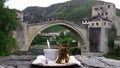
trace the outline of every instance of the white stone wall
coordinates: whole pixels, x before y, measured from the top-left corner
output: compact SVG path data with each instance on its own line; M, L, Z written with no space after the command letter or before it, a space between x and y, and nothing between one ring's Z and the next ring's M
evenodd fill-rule
M17 20L18 19L21 21L23 21L23 13L19 11L16 12L17 16Z
M100 45L99 48L100 52L104 53L104 54L108 52L109 51L108 44L108 34L105 27L102 27L101 30L101 34L100 39L101 37L100 41Z
M117 16L114 24L117 32L117 38L119 38L120 36L120 17ZM120 39L116 39L114 42L116 46L116 47L120 46Z
M120 40L115 40L114 42L116 47L118 47L119 46L120 48Z
M103 28L103 27L107 28L111 28L111 23L107 21L91 21L93 22L89 22L89 27L99 28Z
M102 21L89 21L85 20L81 22L83 23L81 24L88 25L89 29L90 27L99 28L105 27L106 28L111 28L112 24L112 22L106 21L100 20Z
M117 30L117 36L120 36L120 17L116 17L116 19L114 23Z
M26 41L27 38L26 37L28 35L26 30L28 29L26 29L27 23L28 22L21 22L20 25L16 31L14 31L14 35L12 35L16 38L18 45L19 45L18 50L23 51L25 51L24 48L27 43L26 44L27 39ZM27 51L27 50L26 49L26 51ZM25 36L25 35L26 35L26 36Z
M83 19L82 24L89 24L89 21L84 20Z

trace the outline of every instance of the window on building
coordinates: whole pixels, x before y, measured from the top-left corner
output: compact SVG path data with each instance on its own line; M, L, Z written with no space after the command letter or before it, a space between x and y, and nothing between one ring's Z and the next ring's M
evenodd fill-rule
M106 12L106 15L108 15L108 12Z
M102 9L102 7L99 8Z
M23 40L23 45L25 43Z
M92 23L92 26L94 26L94 23Z
M100 15L100 13L97 14Z
M105 18L108 19L108 17Z
M95 8L96 12L98 9L99 8Z
M115 8L115 4L113 7Z
M100 25L98 24L100 23L96 23L96 26Z
M104 15L102 12L102 17Z
M89 22L87 19L87 24Z
M108 5L108 8L110 8L110 5Z
M85 19L84 22L85 24Z
M106 22L104 22L104 25L106 25Z
M108 25L109 26L110 26L109 22Z
M108 26L111 26L110 22L109 24L108 22Z

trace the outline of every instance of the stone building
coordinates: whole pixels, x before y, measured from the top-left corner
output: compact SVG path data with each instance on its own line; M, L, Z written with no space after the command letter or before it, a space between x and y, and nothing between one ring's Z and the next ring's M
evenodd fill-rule
M110 23L113 23L109 20L100 16L101 15L97 15L95 16L94 16L88 19L85 19L81 22L85 25L88 25L88 30L89 34L88 32L89 37L90 45L89 43L90 47L90 52L93 52L104 53L108 52L108 46L107 48L108 39L107 41L108 37L109 29L110 29L112 24Z
M18 50L19 48L20 50L21 46L22 48L25 43L25 39L26 31L24 31L28 28L26 28L27 26L26 22L27 23L26 21L24 24L23 17L23 13L21 11L17 10L16 11L17 19L19 20L20 24L16 31L13 32L13 37L17 39L17 43L19 44L19 47Z
M98 15L102 16L102 17L110 20L111 22L112 20L112 26L114 26L115 27L117 31L116 30L117 34L116 34L119 38L120 34L120 16L119 18L116 14L116 8L114 4L106 2L101 2L101 3L92 7L92 16Z
M106 18L110 20L114 19L116 16L116 9L114 4L106 2L101 2L101 3L92 7L92 16L99 15L100 15L104 18Z
M82 24L86 26L87 24L89 38L90 44L89 43L90 47L90 52L97 52L103 54L107 53L109 51L108 46L108 38L110 35L110 29L114 27L116 28L117 35L117 39L115 40L115 44L118 45L120 45L120 30L119 32L120 28L120 19L117 15L116 17L116 9L114 4L106 2L102 2L92 7L92 16L91 18L87 18L82 20ZM118 38L119 36L119 40Z
M19 21L23 21L23 13L21 11L17 10L16 9L17 18Z

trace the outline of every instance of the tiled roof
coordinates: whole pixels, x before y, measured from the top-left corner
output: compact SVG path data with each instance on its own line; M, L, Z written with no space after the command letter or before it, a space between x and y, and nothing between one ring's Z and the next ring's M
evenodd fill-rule
M103 21L107 21L111 22L109 19L101 17L100 15L95 15L97 16L94 16L90 18L85 18L82 20L94 21L100 21L102 18Z

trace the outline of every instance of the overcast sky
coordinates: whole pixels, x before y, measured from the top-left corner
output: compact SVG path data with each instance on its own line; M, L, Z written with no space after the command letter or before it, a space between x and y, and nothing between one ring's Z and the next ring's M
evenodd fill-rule
M29 6L34 6L47 7L51 5L52 4L63 2L70 1L68 0L10 0L4 4L7 6L9 6L9 8L14 8L20 10L22 10ZM104 1L111 2L115 4L117 8L119 8L120 10L120 0L102 0Z

